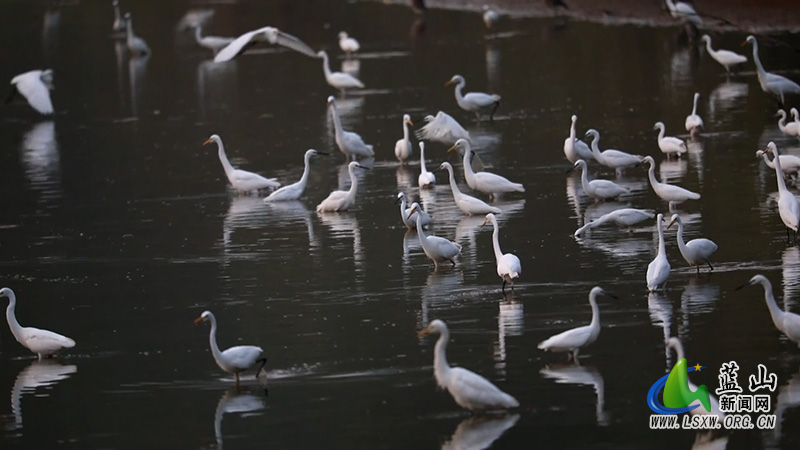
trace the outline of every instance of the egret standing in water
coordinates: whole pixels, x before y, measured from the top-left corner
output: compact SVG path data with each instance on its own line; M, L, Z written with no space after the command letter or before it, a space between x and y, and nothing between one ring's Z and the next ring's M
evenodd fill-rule
M700 95L699 93L695 93L693 100L693 108L691 114L686 117L685 122L685 129L694 137L704 126L703 120L697 113L697 107Z
M449 341L449 331L445 323L440 320L433 320L428 327L419 332L418 336L422 337L430 333L439 333L440 336L435 345L434 352L434 375L439 387L448 391L453 397L456 403L463 408L472 411L499 410L518 407L519 403L514 397L502 391L493 384L481 376L464 368L449 366L446 356L446 348Z
M657 223L657 229L659 237L658 252L654 260L648 266L646 279L649 292L654 292L658 290L659 286L665 289L666 283L670 273L670 265L666 255L664 234L663 225L664 218L663 214L658 214L656 219Z
M493 120L493 116L500 104L501 96L494 94L488 94L480 92L473 92L463 95L462 90L465 85L465 79L460 75L454 75L449 81L445 83L445 86L455 84L455 96L458 106L466 111L475 113L479 122L480 120L480 111L492 108L490 115L490 120Z
M430 224L432 220L431 216L420 207L418 203L414 202L407 209L407 201L404 193L401 192L397 194L397 198L395 204L400 203L401 221L410 229L416 229L417 225L417 215L421 215L421 224L424 226ZM415 210L414 214L410 213Z
M565 155L570 162L574 164L578 159L582 159L586 161L593 160L594 158L592 151L587 144L576 137L576 122L578 118L576 115L571 115L571 121L570 134L564 143L564 151Z
M229 348L224 351L220 351L216 337L217 323L214 315L209 311L205 311L193 322L196 324L209 321L211 324L209 336L210 348L214 359L218 365L223 371L234 374L237 388L239 385L239 374L253 366L257 361L262 364L256 372L256 378L267 362L266 357L262 357L263 351L261 347L247 345L241 346L236 346Z
M374 156L373 146L365 144L361 136L356 133L349 131L345 131L342 126L335 100L333 96L328 96L327 103L334 122L335 134L335 141L341 152L346 156L353 159L358 158L368 158Z
M323 69L326 81L329 85L339 90L344 94L347 89L353 89L357 88L362 89L365 87L363 83L352 75L342 72L332 72L330 68L328 55L326 51L322 50L316 54L323 60Z
M581 177L582 187L585 193L597 201L604 200L609 200L631 192L628 188L619 185L609 180L597 179L589 181L587 174L588 170L586 162L582 159L578 159L572 168L566 172L568 173L578 168L581 168Z
M710 240L705 238L701 238L693 239L688 242L684 243L683 234L683 222L678 214L673 214L671 221L667 228L668 230L674 223L678 223L677 241L680 252L688 264L696 267L698 275L702 264L707 264L712 272L714 268L709 261L710 256L718 249L717 244Z
M467 215L480 215L490 213L501 213L500 209L489 205L477 198L462 193L456 183L453 168L448 162L444 162L436 171L447 170L449 177L450 185L454 200L458 207Z
M49 115L53 113L53 107L51 102L49 90L53 88L53 71L49 69L43 71L39 70L35 70L23 73L14 77L11 81L11 91L5 103L9 103L17 92L21 94L27 101L31 107L41 114L45 115Z
M355 168L368 169L368 167L362 166L354 161L349 163L348 170L351 182L351 185L348 191L337 190L330 193L328 197L321 202L316 208L316 212L332 212L345 211L355 205L358 181L355 172Z
M218 135L214 134L202 144L205 145L215 142L218 146L218 156L223 167L226 175L233 188L241 193L251 193L264 189L280 187L280 183L273 178L269 179L254 173L234 168L227 158L222 140Z
M145 41L134 34L132 22L132 18L130 13L126 13L124 17L126 22L127 39L126 43L129 51L136 56L141 56L150 53L150 50Z
M22 327L17 320L15 314L16 298L14 292L9 288L5 287L0 290L0 297L7 297L9 302L6 312L6 316L9 327L12 334L19 343L30 350L37 355L40 361L43 357L53 355L65 348L71 348L75 346L75 341L62 335L46 330L39 329L31 327Z
M759 82L763 91L768 94L776 96L779 100L781 105L784 105L785 94L800 94L800 85L793 81L779 75L765 71L760 60L758 52L758 44L756 38L750 34L742 45L751 44L753 48L753 57L756 67Z
M791 341L800 346L800 315L790 312L781 310L778 306L775 299L770 281L764 276L759 274L754 276L746 283L736 288L737 291L749 285L761 284L764 288L766 304L767 304L771 318L776 328L787 336Z
M395 155L402 164L406 164L412 153L412 143L409 137L409 125L414 126L413 122L408 114L403 115L403 138L397 141L394 150Z
M498 276L503 280L502 290L505 295L506 282L510 284L513 292L514 281L521 275L521 263L518 257L511 253L503 254L500 248L499 241L499 228L497 220L494 214L488 213L482 226L491 223L493 227L493 233L492 237L493 243L493 248L495 256Z
M435 185L435 174L427 170L425 160L425 142L419 142L420 152L420 168L421 172L418 178L418 185L420 189L427 188L433 188Z
M460 139L447 151L460 150L464 152L463 159L463 167L466 181L471 188L487 194L491 197L499 196L501 194L511 192L526 192L522 184L512 182L504 177L486 171L474 172L471 162L472 153L469 142L464 139Z
M779 152L774 142L769 142L765 151L774 155L773 163L775 167L779 197L778 202L779 214L786 227L788 244L797 245L797 240L798 226L800 226L800 203L794 195L786 186L781 167L781 160ZM792 231L794 239L792 241Z
M787 178L800 172L800 157L792 155L779 155L781 169L785 177ZM770 160L768 154L763 150L758 150L756 153L756 158L762 158L766 165L771 169L775 170L775 165L774 160Z
M748 61L746 57L737 53L727 50L721 49L716 51L711 48L711 38L707 35L702 35L701 40L705 42L707 51L712 58L724 67L727 73L730 73L730 67Z
M416 215L416 227L420 243L426 256L433 261L435 265L435 269L438 269L438 264L448 261L455 267L454 257L460 255L461 249L461 245L443 238L435 236L427 236L423 230L423 217L419 212L417 206L413 206L409 212L409 217Z
M595 342L599 335L601 328L600 324L599 311L596 299L598 295L604 295L612 298L617 299L615 295L608 292L598 286L591 289L589 296L589 300L592 311L592 319L589 325L580 327L574 328L553 336L538 344L538 348L545 351L558 352L568 352L568 358L577 361L579 350L583 347L587 346Z
M701 26L703 22L701 17L697 13L692 5L689 3L678 0L666 0L666 5L672 17L679 20L688 22L696 26Z
M659 130L658 139L658 145L660 149L668 158L673 155L679 157L688 151L688 149L684 141L678 138L671 136L665 136L665 127L663 122L656 122L653 129L655 130Z
M586 132L586 136L592 139L591 144L592 152L594 157L599 163L615 170L619 176L625 168L635 166L641 162L643 157L638 155L634 155L614 149L608 149L601 152L599 149L599 141L600 137L598 131L591 129Z
M341 31L338 35L340 49L345 52L348 58L354 53L360 49L360 44L355 38L349 37L347 32Z
M263 200L264 202L285 201L298 200L302 195L306 187L310 170L310 160L313 156L322 155L326 156L329 154L312 149L308 149L304 156L304 171L299 181L290 185L285 186L275 191Z
M679 186L673 185L663 182L659 182L655 176L655 160L650 156L648 156L638 165L649 164L648 176L651 185L654 191L660 198L669 203L669 207L672 208L677 204L683 203L688 200L696 200L701 198L700 194L690 191Z
M800 119L798 119L798 110L795 108L791 108L790 112L793 118L793 121L787 124L786 121L787 116L785 111L781 109L777 110L776 117L779 117L778 126L781 132L789 136L800 136Z
M487 5L483 5L483 12L484 10L483 19L484 23L487 29L491 29L496 25L500 18L500 16L497 12L492 9Z

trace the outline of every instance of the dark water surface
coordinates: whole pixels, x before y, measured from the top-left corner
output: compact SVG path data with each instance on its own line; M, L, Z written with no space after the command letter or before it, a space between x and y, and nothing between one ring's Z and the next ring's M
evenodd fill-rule
M19 100L3 108L0 123L0 284L16 290L20 322L70 335L78 345L54 361L38 362L0 328L0 390L11 398L0 406L1 448L222 448L396 448L483 448L508 428L492 448L687 448L696 443L693 431L649 431L645 392L676 360L664 350L664 337L681 337L690 361L712 369L691 375L694 383L716 386L720 363L736 359L742 383L760 362L780 377L772 408L782 410L782 426L774 432L734 431L714 443L736 448L798 448L800 351L773 327L760 288L732 291L755 273L764 273L774 284L779 303L798 312L800 250L786 247L783 225L777 215L775 174L753 157L771 139L784 151L800 154L800 142L777 131L774 101L760 91L751 62L729 81L714 60L681 44L681 28L614 27L549 19L506 20L497 33L487 34L477 14L431 11L423 26L407 7L368 3L288 1L218 5L206 32L227 37L265 25L277 26L334 55L334 68L341 64L335 33L344 28L361 41L360 77L368 88L338 101L345 127L358 132L377 149L374 169L362 173L356 208L341 214L317 214L314 207L332 190L347 185L344 157L335 149L325 103L334 91L325 84L320 61L269 47L225 65L214 65L188 32L175 32L187 2L129 1L136 30L154 50L148 60L130 60L109 37L112 10L106 2L87 2L42 14L42 5L14 0L0 5L3 80L44 65L55 69L54 118L41 118ZM575 229L619 204L595 204L585 196L562 151L572 113L579 115L578 129L598 128L602 146L655 156L661 175L703 195L681 207L689 238L705 236L719 244L713 275L696 276L679 255L672 228L667 235L672 273L665 294L647 295L644 276L658 241L650 221L629 234L613 227L594 229L581 240L571 237ZM418 162L400 168L392 153L406 112L417 122L441 109L456 117L473 135L476 150L491 169L525 185L528 191L499 201L502 249L520 256L524 273L513 294L503 297L495 270L490 230L457 210L441 173L432 193L417 190ZM436 387L432 371L433 339L415 336L434 317L447 321L452 332L449 361L481 373L520 400L519 414L492 419L472 418ZM333 152L332 157L313 159L309 186L302 201L271 206L229 191L214 146L200 146L213 132L222 136L233 164L291 183L299 177L306 148ZM206 308L218 315L220 345L260 344L268 356L269 397L249 373L238 393L208 351L208 327L191 323ZM455 269L434 272L414 234L407 233L392 202L398 190L422 202L435 219L435 232L465 246ZM600 298L602 333L576 367L535 348L541 339L591 320L586 294L595 284L617 293L619 300ZM708 129L686 159L668 162L658 150L653 122L664 121L669 135L681 135L695 90L702 94L699 109ZM441 85L456 72L467 78L467 90L487 90L504 96L495 121L478 124L455 105L452 90ZM619 203L666 212L667 207L648 187L645 169L629 170L620 181L634 190ZM763 41L761 58L769 69L800 80L800 56L791 49ZM460 162L439 143L427 149L429 169L451 160L463 181ZM715 46L737 49L745 34L715 35ZM612 172L592 167L592 174L613 178Z

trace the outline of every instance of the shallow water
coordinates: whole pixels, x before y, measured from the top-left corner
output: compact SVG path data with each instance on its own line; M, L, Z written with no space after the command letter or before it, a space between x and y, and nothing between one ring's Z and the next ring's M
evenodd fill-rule
M2 448L262 448L376 447L381 448L520 448L524 446L662 448L700 444L692 431L649 431L646 390L676 362L664 349L665 337L680 336L690 361L712 369L691 376L695 384L717 385L716 367L736 359L742 381L761 362L780 377L772 402L784 421L776 432L737 431L717 438L735 448L798 447L797 380L800 376L799 350L772 326L760 288L732 291L757 272L772 279L780 305L798 311L800 250L788 247L777 211L774 172L755 159L754 152L773 139L782 150L800 155L800 142L777 132L774 101L761 92L751 63L729 81L713 60L682 45L679 29L568 23L553 19L506 20L497 33L487 34L476 14L432 11L422 25L408 8L375 3L317 2L309 11L290 2L219 6L207 32L225 36L270 23L338 56L335 34L343 28L361 40L363 56L357 70L369 89L337 99L345 127L358 132L377 149L373 170L359 172L358 206L345 214L317 214L314 206L332 190L348 185L344 158L334 146L325 101L334 92L324 83L319 62L294 53L267 48L225 65L214 65L188 34L174 31L185 7L147 0L131 5L137 31L154 50L147 60L129 60L108 36L112 12L106 4L66 6L43 15L41 6L16 1L0 5L0 30L7 56L0 80L44 64L55 68L54 118L42 119L19 100L3 108L0 160L0 284L16 290L19 321L72 336L79 344L56 361L37 362L3 327L0 331L0 392L7 388L10 398L0 410ZM628 170L619 181L633 191L616 203L592 204L561 152L572 113L579 115L578 130L599 129L601 146L655 156L660 174L704 196L679 207L690 238L705 236L719 244L712 275L695 275L678 254L674 228L667 232L669 260L674 268L665 293L647 295L644 274L658 242L651 221L628 232L613 227L597 228L578 240L571 233L585 222L623 205L666 212L667 206L650 191L644 169ZM486 166L525 185L528 191L499 200L502 249L520 256L524 272L512 295L503 296L495 269L489 228L459 212L442 175L430 193L417 190L418 162L401 168L392 155L405 112L417 123L442 108L468 129ZM449 360L482 374L519 399L523 407L508 417L472 418L436 387L432 372L433 338L416 338L416 332L435 317L447 321L452 332ZM271 205L229 191L214 148L200 146L211 133L221 134L233 164L293 183L300 175L303 152L309 147L333 153L313 160L309 187L302 201ZM249 374L238 393L208 352L208 328L191 323L206 308L218 315L220 345L256 344L268 354L269 397ZM398 190L423 203L435 220L435 234L457 240L465 248L454 269L434 271L413 232L406 232L393 201ZM535 347L552 334L590 321L587 293L596 284L616 293L620 299L600 298L602 335L583 355L580 368ZM702 94L699 109L708 129L682 161L666 161L657 149L652 123L664 121L669 135L681 135L695 89ZM504 97L494 121L479 123L456 107L452 90L441 85L457 71L467 78L467 90L490 90ZM762 42L762 60L769 69L799 79L800 57L790 49ZM444 160L462 166L440 143L426 148L429 168ZM716 36L715 45L735 49L745 35ZM613 178L615 174L592 165L592 175Z

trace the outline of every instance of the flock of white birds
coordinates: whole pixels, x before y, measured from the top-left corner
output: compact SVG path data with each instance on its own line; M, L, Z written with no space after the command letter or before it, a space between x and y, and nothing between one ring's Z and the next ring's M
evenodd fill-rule
M502 210L481 199L461 191L456 182L456 171L450 163L442 162L434 172L427 171L424 141L445 143L462 156L464 178L469 188L493 200L501 196L525 192L523 185L491 172L474 169L470 135L454 118L441 111L437 115L425 117L425 125L416 130L420 152L419 189L428 189L436 184L436 172L446 172L455 205L466 215L485 215L484 225L491 224L497 274L502 280L502 290L519 279L522 272L520 259L514 254L501 251L497 216ZM600 133L594 129L587 130L588 145L576 137L577 116L572 115L569 137L564 142L564 155L581 174L581 184L586 195L598 201L611 200L628 194L630 189L609 180L589 178L590 161L619 173L648 164L648 178L653 191L672 209L683 202L701 199L700 194L656 178L654 158L599 147ZM434 320L419 335L440 334L434 350L434 375L439 386L449 391L459 406L474 411L519 407L517 400L474 372L449 365L445 356L450 334L444 321ZM351 74L331 71L327 51L316 52L296 37L269 26L250 31L235 38L202 35L202 22L193 24L197 44L214 52L214 62L223 63L240 55L259 42L279 45L313 58L321 59L326 83L342 92L364 88L364 84ZM298 182L282 187L276 179L235 168L229 161L221 138L215 133L204 144L217 144L219 159L231 187L240 194L250 194L273 189L263 202L295 201L302 197L308 182L311 158L328 154L310 148L304 153L304 173ZM337 110L335 97L327 98L337 147L349 160L350 189L334 191L315 208L321 213L345 211L356 205L358 189L356 170L371 168L358 160L373 160L376 152L356 132L344 130ZM645 279L649 292L664 289L671 272L664 237L664 214L624 207L586 224L574 232L577 238L590 229L610 222L629 228L655 217L658 236L657 256L647 267ZM772 142L756 154L775 170L779 195L778 214L786 227L788 243L796 245L800 214L800 202L787 188L784 177L796 176L800 168L800 157L780 154L776 145ZM424 228L434 220L417 202L408 204L404 193L397 195L402 223L410 229L416 229L422 249L437 269L444 263L454 265L462 247L453 241L426 233ZM9 299L6 315L10 329L17 341L42 358L76 345L72 339L50 331L21 326L15 317L16 297L10 288L1 288L0 295ZM541 342L538 347L544 351L565 352L575 360L580 350L598 340L600 325L597 296L617 297L599 287L594 287L588 295L593 317L590 324L563 332ZM260 346L237 346L221 351L216 340L217 323L214 314L206 310L194 323L211 322L209 338L212 355L221 369L234 375L238 386L240 373L260 362L259 373L267 361ZM11 79L12 92L21 94L35 110L45 115L54 113L49 93L53 86L53 72L49 70L32 70ZM500 95L478 92L462 93L466 83L464 76L454 75L445 85L454 85L455 102L463 110L474 114L479 121L487 112L491 121L501 101ZM684 224L678 214L673 214L668 225L678 224L677 245L685 261L699 272L702 265L714 270L710 260L718 247L712 240L701 238L683 242ZM775 327L800 345L800 316L778 309L770 283L763 275L757 275L742 286L761 284ZM757 39L749 35L744 43L752 45L752 54L761 88L784 104L787 94L800 94L800 86L787 78L765 71L759 59ZM134 35L131 13L120 14L118 1L114 0L113 30L135 57L151 52L144 39ZM669 158L679 158L689 150L684 139L665 135L666 126L661 122L655 122L658 148ZM414 150L409 126L415 126L409 115L403 115L403 133L394 148L395 157L403 165L410 161ZM703 34L702 39L710 56L730 72L732 67L746 62L747 58L732 51L712 49L711 38ZM703 20L688 3L665 0L669 11L677 19L699 26ZM692 112L686 118L685 127L690 139L697 139L705 128L697 110L700 93L694 93ZM786 134L800 136L800 119L796 109L791 108L792 122L787 124L785 111L779 111L778 127ZM344 31L338 35L340 48L349 58L360 50L360 43ZM500 15L486 7L483 19L489 28L496 25ZM668 344L682 357L683 351L680 342L673 339Z

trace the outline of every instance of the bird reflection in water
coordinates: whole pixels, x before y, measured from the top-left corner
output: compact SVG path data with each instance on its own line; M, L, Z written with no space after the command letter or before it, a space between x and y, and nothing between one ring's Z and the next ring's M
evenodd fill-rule
M426 285L422 287L420 314L418 322L418 328L426 328L430 321L429 314L431 310L436 311L440 309L452 307L451 295L458 290L463 288L464 277L462 272L458 270L452 270L448 271L434 271L429 274L426 281ZM420 343L424 343L424 339L420 339Z
M676 183L682 180L682 179L686 174L688 170L688 161L680 158L675 159L664 159L659 165L659 171L662 183Z
M482 450L490 447L492 443L501 437L503 433L514 426L519 418L518 414L512 415L487 415L471 416L460 422L450 439L442 445L441 450Z
M141 100L144 94L145 79L150 55L148 52L147 54L136 56L131 55L128 64L130 91L130 103L131 107L130 116L134 118L139 118Z
M44 121L33 126L24 136L20 148L26 177L32 189L41 193L41 202L47 204L50 200L61 198L61 173L59 148L55 135L55 125L53 121Z
M595 367L579 365L577 361L574 363L562 363L549 365L541 370L540 373L544 378L552 379L559 384L567 384L591 386L594 390L596 395L596 406L595 413L597 424L601 426L608 426L610 422L610 414L605 411L604 388L604 379L602 375Z
M724 82L715 87L708 97L708 104L707 113L712 123L718 123L723 124L735 116L732 112L739 111L744 107L742 104L746 99L748 94L748 84L739 82Z
M332 238L337 239L347 238L352 238L352 252L355 272L357 276L357 280L363 280L365 273L365 257L360 228L357 219L351 213L345 212L318 212L317 215L323 224L329 227Z
M794 305L794 301L790 300L796 298L800 292L800 248L796 247L787 247L782 254L782 263L783 285L784 292L783 301L783 310L791 310Z
M500 81L501 79L500 67L501 59L500 51L495 43L491 41L486 41L485 54L487 77L487 81L489 92L499 92L501 85Z
M764 448L790 448L786 445L780 445L782 440L782 433L784 422L784 416L787 410L800 407L800 371L791 377L785 385L780 386L774 405L775 405L773 414L776 416L775 426L766 437L767 442Z
M233 256L244 256L246 260L251 256L240 254L239 250L249 247L250 243L239 245L235 244L232 239L233 233L238 229L250 229L257 230L262 228L266 214L267 208L260 197L248 196L238 196L231 198L231 202L223 223L223 228L222 247L227 259Z
M54 385L67 378L78 371L76 365L64 365L54 359L44 359L35 361L25 368L18 374L11 391L11 407L14 418L14 422L11 427L14 431L23 428L22 398L24 394L34 394L38 397L45 397L48 395L41 392L44 389L52 389Z
M710 313L713 311L720 294L720 287L715 283L711 282L707 275L702 277L691 277L681 296L681 310L682 318L678 331L680 336L687 336L690 332L690 318L699 314Z
M511 336L521 336L524 328L524 316L523 303L515 298L513 292L498 301L499 306L498 319L498 339L493 351L495 364L495 368L499 376L505 377L506 357L506 337Z
M396 170L396 174L397 188L404 191L410 191L416 184L415 174L407 165L399 165ZM412 186L412 182L414 183Z
M648 306L651 322L654 326L662 327L664 342L666 342L672 335L671 329L673 316L673 307L667 297L660 293L652 292L648 294ZM665 359L667 362L667 368L671 370L670 359L670 352L669 347L665 347Z
M342 72L346 73L353 76L357 78L359 77L360 69L360 59L346 59L342 61L341 68Z
M265 409L265 399L263 394L257 394L240 391L235 388L231 388L224 393L219 401L215 412L214 427L217 446L217 450L223 450L222 420L225 414L238 414L244 417L255 415L254 413Z
M267 222L271 222L276 226L285 225L294 226L301 222L306 226L309 244L309 253L313 255L320 246L320 242L315 232L310 210L300 201L296 200L294 201L264 202L268 216L264 218Z

